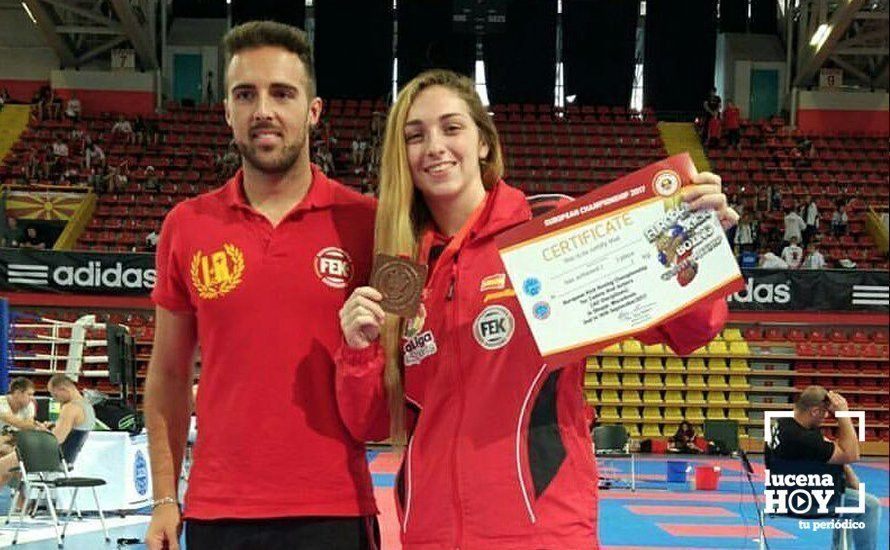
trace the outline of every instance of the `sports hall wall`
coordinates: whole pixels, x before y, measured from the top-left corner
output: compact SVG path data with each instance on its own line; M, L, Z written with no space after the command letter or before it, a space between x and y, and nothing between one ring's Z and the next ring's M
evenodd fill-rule
M887 112L890 107L890 96L887 92L817 91L801 90L797 102L797 124L801 131L815 133L834 132L886 134L890 131L890 119Z

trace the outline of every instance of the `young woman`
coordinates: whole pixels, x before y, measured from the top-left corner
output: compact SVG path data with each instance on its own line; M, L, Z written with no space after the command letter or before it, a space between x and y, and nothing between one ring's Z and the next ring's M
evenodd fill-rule
M385 315L379 305L380 294L369 286L357 289L339 312L345 341L337 357L337 394L341 415L353 435L359 440L409 437L397 483L397 510L405 549L476 548L597 548L597 472L591 447L582 389L583 365L552 366L541 360L497 251L494 236L531 218L525 195L502 181L503 159L498 135L470 80L447 71L424 72L404 87L389 114L383 147L375 247L378 252L411 257L431 268L418 317L407 321ZM726 303L720 298L642 336L646 342L663 341L685 354L709 341L725 323ZM686 197L695 208L716 208L727 227L738 218L726 205L717 176L700 173Z

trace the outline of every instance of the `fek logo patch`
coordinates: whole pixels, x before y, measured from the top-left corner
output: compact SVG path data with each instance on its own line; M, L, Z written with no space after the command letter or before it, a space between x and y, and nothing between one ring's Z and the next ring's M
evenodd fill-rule
M488 350L493 350L501 348L509 342L515 330L515 320L509 309L500 305L493 305L485 308L476 318L473 325L473 335L479 345Z

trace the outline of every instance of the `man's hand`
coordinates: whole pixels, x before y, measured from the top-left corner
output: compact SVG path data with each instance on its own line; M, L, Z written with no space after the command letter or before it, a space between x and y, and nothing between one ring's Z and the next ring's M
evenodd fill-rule
M838 393L830 390L827 394L828 404L828 410L833 413L840 411L849 411L848 404L845 398Z
M166 504L156 507L152 514L152 518L148 529L145 536L145 544L149 550L180 550L179 539L182 528L181 517L180 512L178 507L172 504Z

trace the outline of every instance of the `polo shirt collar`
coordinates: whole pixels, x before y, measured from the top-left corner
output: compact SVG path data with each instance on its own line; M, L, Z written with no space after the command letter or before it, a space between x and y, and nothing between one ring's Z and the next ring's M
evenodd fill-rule
M312 179L309 190L302 200L292 209L291 213L302 210L322 209L331 206L334 202L334 195L333 182L314 164L310 164ZM243 172L240 168L236 173L227 183L223 191L224 202L230 207L235 208L246 209L253 212L253 207L249 204L243 185Z

